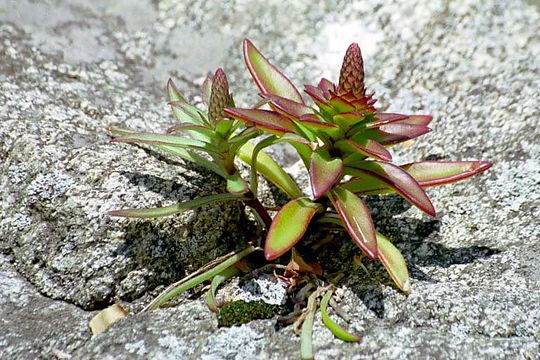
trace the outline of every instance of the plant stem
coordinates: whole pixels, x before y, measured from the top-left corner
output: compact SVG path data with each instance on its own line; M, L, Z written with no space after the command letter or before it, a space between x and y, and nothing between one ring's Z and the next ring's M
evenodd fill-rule
M268 230L272 222L272 218L270 216L268 212L257 198L253 194L250 190L245 196L251 198L247 200L243 200L244 204L248 206L254 210L260 219L263 223L265 228Z

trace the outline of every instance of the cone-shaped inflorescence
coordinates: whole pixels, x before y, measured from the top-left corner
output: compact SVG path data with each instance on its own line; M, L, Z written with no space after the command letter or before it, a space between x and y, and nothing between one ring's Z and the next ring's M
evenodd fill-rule
M359 46L354 42L346 52L337 86L327 79L321 79L317 86L305 85L305 91L317 107L308 106L292 82L264 57L248 39L244 41L244 57L249 70L261 92L261 96L268 102L271 110L228 108L224 111L232 117L272 135L262 142L261 148L280 141L291 143L297 150L308 170L313 196L294 199L279 212L275 218L265 244L265 256L270 260L281 256L299 240L313 220L341 225L348 231L354 241L368 258L381 260L398 286L405 292L409 291L408 275L403 258L397 249L384 237L377 235L373 222L361 195L395 192L427 214L435 217L435 209L425 192L424 187L454 182L476 174L489 168L491 164L482 161L440 162L420 162L399 166L392 163L392 156L386 147L416 138L429 132L428 126L432 119L430 115L410 115L378 112L374 105L376 100L365 92L363 62ZM380 253L378 243L384 241L384 253ZM333 208L326 212L328 203Z
M226 116L223 110L231 104L231 97L229 93L229 87L226 75L223 69L219 68L215 73L213 79L212 78L211 94L209 102L208 113L209 119L214 122L216 122L220 120Z
M363 60L360 49L357 43L352 43L347 50L340 73L338 89L338 94L341 95L351 92L357 99L365 96Z

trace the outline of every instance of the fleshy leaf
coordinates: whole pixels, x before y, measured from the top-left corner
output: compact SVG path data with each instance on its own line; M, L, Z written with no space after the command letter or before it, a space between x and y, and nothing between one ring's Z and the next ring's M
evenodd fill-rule
M347 182L339 186L355 193L369 195L383 194L385 193L394 192L394 189L387 184L378 177L369 174L366 172L354 171L354 177Z
M312 152L309 171L311 187L315 201L321 197L334 186L335 183L340 179L343 174L343 162L341 158L331 158L327 151L321 150Z
M321 313L322 321L331 332L338 338L344 341L351 342L356 342L360 340L358 336L351 334L344 329L339 324L332 320L328 313L327 308L329 302L333 294L333 290L329 290L323 297L320 304Z
M351 111L353 112L344 112L334 115L332 121L339 125L344 131L348 131L353 126L361 124L366 122L366 115L360 112Z
M338 138L342 137L344 133L341 128L337 125L332 123L324 122L319 119L317 115L313 114L305 114L300 117L300 120L304 126L308 128L315 133L320 135L325 134L330 136L334 138Z
M173 101L168 103L172 108L174 114L178 121L182 123L188 122L199 125L204 125L206 124L205 120L201 118L201 113L196 107L180 101Z
M237 267L233 266L226 269L220 273L215 276L212 280L211 285L207 292L206 299L207 305L210 310L215 313L219 313L219 307L215 299L215 295L218 287L225 281L239 274L240 270Z
M295 125L290 119L280 114L273 111L254 109L226 108L225 112L234 118L249 124L251 123L257 127L265 130L273 134L280 135L287 133L295 133L296 129Z
M372 139L383 145L391 145L406 141L423 135L431 131L429 127L422 125L418 125L403 123L392 123L383 125L377 128L368 129L352 137L353 141L360 142L366 139Z
M381 234L377 232L377 240L379 252L379 259L382 263L399 289L403 291L406 295L410 294L411 287L409 275L406 263L404 257L396 247L385 237Z
M360 49L357 43L352 43L347 50L343 62L340 74L338 89L338 94L342 95L351 91L356 98L365 97L364 80L364 76L363 61Z
M388 124L399 124L420 125L425 126L429 125L432 120L432 116L428 115L407 115L392 113L379 113L375 115L375 120L367 126L370 127L377 127Z
M211 94L212 88L213 76L209 75L205 79L201 87L201 92L203 103L207 106L209 105L210 101Z
M263 94L263 97L269 100L272 107L277 111L284 115L289 117L298 118L303 115L313 113L313 109L306 105L284 97L272 94Z
M218 154L218 150L215 146L205 142L193 139L173 135L139 132L141 133L135 133L121 137L111 139L112 142L139 143L154 145L165 145L200 150L212 153Z
M423 211L432 216L435 216L435 210L430 200L423 189L413 177L399 167L395 165L388 163L373 161L365 161L354 165L354 169L346 168L346 173L355 176L357 172L366 173L384 182L388 185L396 190L400 195Z
M257 143L252 153L250 163L249 162L250 168L250 173L251 191L256 197L258 193L258 177L257 173L258 161L258 154L265 148L275 144L278 139L275 135L271 135Z
M335 85L329 80L325 78L321 78L317 87L323 91L323 93L330 95L330 92L336 93L337 90Z
M179 102L187 104L187 102L185 98L180 92L177 88L172 79L168 78L170 79L167 82L167 90L169 102Z
M335 111L342 113L343 112L353 112L355 109L354 105L342 97L336 97L336 96L331 98L328 102L332 107Z
M283 191L291 198L296 198L302 196L302 192L294 181L269 155L262 151L257 155L257 171ZM251 161L255 147L254 145L248 142L243 145L237 152L238 157L244 162L249 165Z
M330 198L334 207L343 221L345 228L355 242L371 260L377 258L377 244L374 225L369 211L364 202L356 195L350 191L342 188L336 188L330 192Z
M225 178L227 177L226 171L215 163L191 151L179 147L167 145L154 145L158 148L168 153L179 157L185 160L193 162L209 170L214 172L219 175ZM121 137L140 133L139 131L128 129L122 128L110 127L106 129L108 129L113 135Z
M171 134L176 132L180 132L189 130L201 133L209 138L210 138L215 135L214 134L212 130L206 127L200 125L196 125L191 123L182 123L175 125L167 129L167 133Z
M249 71L263 94L274 94L304 104L304 102L299 92L289 79L267 60L249 39L245 39L243 44L244 58Z
M249 191L249 187L245 180L241 177L239 173L238 172L233 175L227 177L227 190L229 193L236 194L244 194L248 192Z
M228 201L236 201L247 200L247 198L238 194L224 193L226 194L220 194L210 195L191 200L165 207L138 209L129 209L117 210L108 212L108 215L112 216L136 218L153 218L167 216L176 214L186 210L217 202Z
M377 142L371 139L367 139L362 141L362 143L358 143L351 140L341 140L335 143L336 147L346 153L352 153L359 152L367 157L372 157L379 160L386 161L391 161L392 157L386 148Z
M278 212L273 221L270 228L266 239L264 252L267 260L274 260L288 251L300 240L306 231L311 220L318 211L322 210L322 206L309 200L308 198L299 198L290 201Z
M316 291L309 296L306 311L306 315L304 319L302 324L300 337L301 345L301 360L314 360L314 355L312 339L313 327L314 319L317 308L317 302L318 292Z
M462 180L489 169L492 165L491 163L483 161L423 161L400 166L401 168L408 172L420 185L424 187L444 185Z

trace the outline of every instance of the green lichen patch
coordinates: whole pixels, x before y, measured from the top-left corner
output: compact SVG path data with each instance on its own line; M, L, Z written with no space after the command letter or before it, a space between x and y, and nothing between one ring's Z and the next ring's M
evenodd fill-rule
M261 300L247 302L243 300L238 300L224 305L220 310L218 321L218 326L222 327L226 327L244 324L257 319L268 319L279 313L280 306L266 303Z

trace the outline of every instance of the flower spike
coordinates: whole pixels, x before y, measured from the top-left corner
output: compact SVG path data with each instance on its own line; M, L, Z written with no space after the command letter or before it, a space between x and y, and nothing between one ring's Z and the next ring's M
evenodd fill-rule
M355 98L360 98L365 97L363 60L360 49L357 43L352 43L347 50L343 62L340 74L338 89L338 95L343 95L351 91Z

